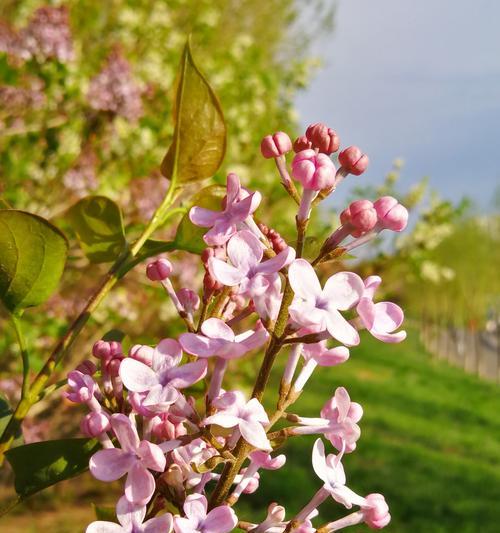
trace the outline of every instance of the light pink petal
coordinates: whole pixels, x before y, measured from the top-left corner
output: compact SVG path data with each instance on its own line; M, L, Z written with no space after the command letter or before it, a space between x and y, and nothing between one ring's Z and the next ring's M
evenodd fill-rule
M363 297L367 297L368 298L373 299L375 293L382 280L379 276L369 276L364 280L365 290L363 294Z
M327 472L327 468L324 445L321 439L317 439L313 447L312 458L312 462L313 468L316 474L324 483L328 482Z
M173 387L169 385L164 386L160 385L157 385L150 390L142 402L144 407L154 412L165 412L172 404L176 402L179 396L179 392Z
M165 468L166 463L166 459L164 453L161 448L157 445L148 441L144 440L140 444L138 450L138 454L141 459L142 464L147 468L155 471L162 472Z
M296 253L294 249L289 246L274 257L261 263L257 268L257 272L265 274L271 274L279 271L283 268L291 263L295 258Z
M230 211L230 215L232 223L242 222L249 216L255 212L258 207L260 203L262 198L261 194L258 191L251 194L251 195L237 203L232 205Z
M255 398L250 399L244 408L243 407L242 418L249 420L256 421L265 424L269 423L268 416L264 408L260 402Z
M207 514L207 506L208 506L206 497L200 494L192 494L187 497L184 503L183 507L186 517L194 519L200 521L204 520Z
M268 439L265 431L263 427L260 423L256 421L240 420L239 427L242 437L250 444L258 449L268 451L272 451L272 447Z
M152 367L156 372L161 368L163 369L167 367L170 368L176 366L181 362L182 356L182 348L178 341L174 339L167 338L161 340L154 350Z
M234 173L230 173L227 175L226 186L227 205L232 205L236 201L240 195L241 187L240 179L238 175Z
M250 330L241 334L236 336L236 343L242 343L245 347L248 352L249 351L260 347L265 344L265 343L269 337L269 334L265 328L262 327L255 331Z
M360 300L356 308L358 314L367 330L371 330L375 321L375 305L371 299L364 297L360 299Z
M222 505L215 508L209 512L203 523L203 533L230 533L236 526L238 522L238 518L232 508L227 505Z
M130 502L123 495L118 501L116 508L116 513L118 520L123 527L132 531L134 527L141 526L146 515L146 507L143 505L136 505Z
M343 344L349 346L354 346L359 344L360 340L359 335L355 328L337 311L331 310L326 316L326 321L328 332L336 339Z
M237 229L235 225L229 222L224 219L219 219L215 224L203 237L204 241L210 246L221 245L225 244L230 238L230 237L236 233Z
M144 523L142 528L143 533L171 533L173 526L173 516L169 513L168 513L152 518Z
M230 342L234 341L235 337L233 330L223 321L217 318L211 318L204 321L201 327L201 332L208 337L214 339L223 339Z
M296 295L305 300L309 300L321 296L322 290L316 273L310 263L303 259L296 259L290 265L288 273L290 283Z
M211 257L208 263L210 273L215 279L224 285L229 286L237 286L245 277L245 273L240 271L235 267L217 258Z
M127 357L121 361L119 370L120 378L127 389L133 392L143 392L148 390L158 384L158 378L155 372L148 366L134 359Z
M207 360L200 360L190 363L188 363L177 368L173 369L169 372L169 385L178 389L186 388L190 386L204 378L207 372Z
M126 415L122 414L112 414L110 421L112 428L120 443L121 447L124 451L134 453L140 442L136 427Z
M340 463L341 456L339 455L329 454L326 458L326 472L329 484L332 485L340 484L341 485L345 485L346 481L345 471L341 462Z
M347 391L344 387L338 387L335 392L335 400L336 404L339 414L338 421L343 422L346 418L348 414L351 403L349 395Z
M215 424L225 428L230 428L234 427L238 425L240 421L240 417L224 412L220 412L206 418L204 422L206 426L207 425Z
M248 351L247 347L243 344L239 344L234 342L221 341L221 347L216 351L216 355L226 360L239 358L243 355Z
M141 463L137 462L129 472L125 485L124 493L127 500L133 503L145 505L147 504L154 492L155 488L155 481L153 476Z
M273 276L278 276L278 274L270 274L266 275L257 273L250 278L244 278L240 286L239 290L239 294L248 295L253 298L259 297L272 290L274 282Z
M254 234L247 230L237 232L230 240L227 246L227 253L232 263L237 269L246 274L247 273L258 265L262 259L263 255L263 245Z
M132 467L137 460L136 458L120 449L113 448L111 449L104 449L97 452L92 456L89 462L89 469L93 476L98 480L108 482L117 480L126 474Z
M339 272L328 279L323 290L323 297L327 299L336 309L343 310L349 309L358 303L364 292L364 285L362 280L357 274L350 272Z
M404 312L399 306L391 302L380 302L375 305L375 319L373 328L379 331L391 332L398 328L402 323L404 319Z
M320 309L318 309L313 301L304 301L299 298L295 298L289 308L289 313L292 320L301 326L310 327L317 327L319 331L324 331L327 325L326 323L327 311Z
M189 217L192 223L198 226L203 227L212 227L221 216L221 213L197 206L193 206L189 212Z
M215 354L219 348L220 348L224 341L211 339L203 335L191 333L185 333L180 335L179 340L184 350L189 353L202 357L209 357Z
M84 533L124 533L124 529L118 524L110 522L104 521L95 521L88 525Z
M371 333L374 337L383 342L390 343L397 343L401 342L406 339L407 335L406 331L402 330L398 332L394 333L380 333L373 330L372 329Z
M195 533L199 531L197 528L198 526L198 521L192 519L176 516L174 518L174 529L175 533Z
M339 346L328 350L322 351L320 355L313 355L313 358L317 361L318 365L326 367L335 366L344 362L349 358L349 349L343 346Z

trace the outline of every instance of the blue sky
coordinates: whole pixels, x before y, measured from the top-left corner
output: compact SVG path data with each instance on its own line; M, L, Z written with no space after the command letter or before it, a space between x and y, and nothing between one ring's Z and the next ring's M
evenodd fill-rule
M456 200L467 194L483 209L492 209L492 197L500 179L500 2L496 0L477 0L466 2L462 0L338 0L334 32L315 43L314 53L324 60L324 66L318 73L308 89L297 98L297 106L303 126L316 121L324 121L341 135L342 145L357 144L370 156L371 165L366 174L356 179L360 184L372 181L380 182L395 158L403 158L405 162L401 184L406 188L423 176L429 176L431 184L444 196Z

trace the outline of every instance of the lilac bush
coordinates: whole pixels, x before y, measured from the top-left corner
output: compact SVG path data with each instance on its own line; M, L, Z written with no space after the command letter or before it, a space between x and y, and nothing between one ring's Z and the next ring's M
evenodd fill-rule
M333 532L361 522L374 529L384 528L391 520L387 504L381 494L358 495L348 487L342 460L345 454L353 453L361 435L362 405L352 401L346 389L338 386L317 417L309 418L289 411L301 393L307 394L307 381L314 372L329 372L349 359L349 348L360 343L359 331L365 329L381 342L401 342L406 335L400 328L404 312L393 302L374 302L375 293L382 280L376 275L363 280L356 273L343 271L324 277L324 271L347 251L370 242L381 230L402 231L406 225L409 213L394 199L386 196L372 203L367 200L353 202L341 214L341 226L330 235L314 258L304 258L304 245L311 211L350 174L358 175L366 169L369 159L355 146L339 153L337 171L331 156L340 146L337 133L323 124L314 124L293 144L283 131L266 137L261 146L263 157L274 159L283 185L297 204L296 220L297 236L294 247L257 220L261 194L245 189L236 174L228 174L226 192L218 210L196 205L190 209L189 219L206 230L204 238L207 247L199 259L205 275L202 287L175 287L170 279L177 267L164 257L147 264L147 278L163 286L186 329L175 338L161 339L155 347L135 345L125 354L120 342L99 340L92 349L98 365L89 361L68 374L67 399L89 408L80 427L86 436L98 439L102 448L91 456L89 465L92 476L104 482L125 478L123 493L116 506L117 522L96 521L89 525L86 532L226 533L236 528L254 533ZM287 519L284 506L271 501L266 515L251 520L236 514L232 507L242 497L259 489L259 469L276 470L284 465L287 456L280 452L287 439L314 434L319 436L312 449L312 468L319 479L319 490L305 499L302 510ZM239 365L242 357L252 353L262 361L250 395L236 387L227 365ZM319 506L330 497L352 513L332 522L316 524ZM265 409L264 394L273 397L267 386L271 373L283 372L274 409ZM291 176L302 185L300 193L289 173L286 156L293 146L296 153L291 164ZM334 451L327 454L323 438ZM285 424L280 430L272 430L279 421ZM287 363L275 365L278 355Z

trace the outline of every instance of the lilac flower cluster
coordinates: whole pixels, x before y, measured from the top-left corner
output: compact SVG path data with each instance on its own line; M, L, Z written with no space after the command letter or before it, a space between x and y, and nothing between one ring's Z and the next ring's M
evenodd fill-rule
M34 58L41 62L52 59L65 63L73 59L74 55L72 37L69 22L69 13L65 6L56 7L50 6L44 6L39 8L34 12L26 26L17 31L4 24L0 25L0 50L22 60L28 60Z
M110 112L114 114L122 116L131 121L136 121L143 115L143 109L141 97L142 92L141 89L133 79L130 65L119 50L114 50L110 54L104 67L90 82L87 98L91 107L97 110Z
M92 456L89 466L94 477L105 482L126 478L116 509L119 524L101 521L90 523L86 532L226 533L237 527L254 533L333 532L362 522L377 530L390 522L390 514L382 494L358 495L347 486L342 457L354 451L361 432L359 424L364 412L360 404L352 401L346 389L338 386L317 417L309 418L288 412L317 367L333 367L349 360L349 348L360 343L359 329L365 329L382 342L401 342L407 334L399 330L404 312L393 302L373 302L381 279L373 275L364 280L352 272L337 272L321 284L314 266L366 242L383 229L402 231L409 214L394 198L354 202L341 215L341 225L325 242L318 257L311 262L303 258L303 242L311 209L349 174L358 174L365 170L369 159L353 146L339 153L340 169L336 170L330 155L340 147L337 133L322 124L314 124L293 144L283 131L263 139L262 154L275 160L284 186L297 203L297 241L295 249L254 219L262 195L243 188L237 175L228 174L226 195L218 212L194 205L189 214L192 223L208 229L204 237L208 247L201 258L205 272L202 295L189 288L175 289L170 278L175 267L166 259L158 259L147 266L148 279L162 284L188 330L177 338L164 338L156 346L134 345L126 356L120 343L101 340L94 345L93 354L99 361L99 368L88 360L69 374L67 398L90 409L80 425L84 434L98 439L103 448ZM312 450L312 466L322 485L297 515L286 521L284 507L272 502L264 519L256 523L239 519L232 508L242 495L258 490L260 469L274 470L282 467L287 457L276 453L288 438L312 434L323 436L337 452L328 454L320 437ZM248 353L261 350L265 353L251 398L241 390L233 389L225 371ZM268 413L261 402L276 354L290 348L282 376L276 410ZM348 510L355 506L359 509L334 522L313 526L318 507L330 497ZM285 156L293 147L299 148L292 162L292 176L303 185L300 195L288 172ZM270 431L278 420L291 423L278 431ZM199 392L202 381L205 387L202 399Z

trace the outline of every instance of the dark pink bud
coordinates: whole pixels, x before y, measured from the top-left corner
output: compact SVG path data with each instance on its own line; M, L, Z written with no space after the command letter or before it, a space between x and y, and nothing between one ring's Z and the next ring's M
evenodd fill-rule
M129 353L129 357L137 360L151 367L154 351L152 347L145 345L138 345L131 346Z
M336 132L322 123L316 123L307 127L306 138L310 141L312 148L318 149L322 153L329 155L337 151L340 145L340 139Z
M191 312L195 311L199 308L200 304L200 299L198 295L193 291L186 288L182 288L177 292L177 296L181 304L186 311L187 312Z
M173 270L173 267L170 261L166 259L160 259L155 261L148 264L146 271L147 277L152 281L162 281L168 278L171 274Z
M209 247L204 249L201 255L201 259L204 265L207 266L208 264L209 259L215 255L213 248Z
M116 341L109 341L99 340L94 344L92 352L95 357L100 359L105 360L109 359L117 355L122 353L121 343Z
M374 204L377 214L379 223L383 226L384 229L389 229L393 231L399 232L405 229L407 225L409 215L407 209L394 198L390 196L380 197Z
M362 153L360 149L355 146L350 146L339 153L338 159L342 167L349 173L355 175L359 175L363 173L367 168L369 163L369 159L367 155Z
M374 228L378 219L377 212L374 207L372 202L368 200L359 200L353 202L341 213L340 218L343 225L349 225L355 228L351 232L351 236L358 237Z
M119 373L119 369L121 364L122 358L114 358L108 363L107 368L107 370L109 374L112 378L118 377Z
M80 428L82 433L86 436L92 438L97 437L103 433L110 430L110 424L108 416L102 411L97 412L93 411L93 412L87 414L82 420L80 424Z
M96 366L93 362L89 360L85 360L76 367L76 370L80 371L83 374L89 375L90 376L94 375L97 370Z
M295 153L301 152L301 151L312 148L312 144L305 135L300 137L299 137L294 141L293 145L293 149Z
M289 137L286 133L280 131L274 134L264 137L261 143L261 152L264 158L276 158L286 154L287 153L292 150L292 145L291 141Z
M303 185L304 189L309 189L317 191L329 188L333 186L335 179L335 166L329 157L324 154L317 154L312 148L298 153L294 158L292 164L292 175Z
M391 521L391 516L389 513L389 508L383 495L375 493L373 494L369 494L366 498L368 506L362 508L365 523L372 529L381 529L387 525Z

